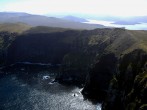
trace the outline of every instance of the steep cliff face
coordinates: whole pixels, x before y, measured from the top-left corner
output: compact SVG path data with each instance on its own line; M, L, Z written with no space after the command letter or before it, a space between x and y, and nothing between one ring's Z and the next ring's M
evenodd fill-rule
M107 93L107 88L108 90L109 83L112 78L115 73L116 75L117 69L117 59L113 53L109 53L111 54L102 55L99 60L91 70L88 77L87 76L87 81L83 91L82 92L87 98L91 98L96 99L99 101L105 100L104 99Z
M105 51L109 50L109 47L114 49L115 51L114 44L115 42L119 42L116 40L120 38L126 37L126 34L124 34L128 32L122 29L97 29L95 30L88 31L84 30L85 31L70 30L61 32L45 33L29 33L23 34L17 37L15 40L10 46L8 50L9 56L9 63L26 61L35 62L55 63L62 63L60 62L65 61L71 57L71 62L74 56L76 58L78 57L82 58L82 56L87 56L87 58L91 59L91 57L95 57L95 56L105 52ZM113 47L110 46L113 44Z
M93 100L93 99L103 103L102 108L103 106L103 110L146 110L147 106L147 101L145 97L147 97L147 85L146 87L147 81L147 66L146 68L147 62L147 53L140 49L138 49L126 54L120 58L116 57L115 54L105 54L99 57L99 59L97 62L90 71L86 81L85 86L82 92L85 97L85 98L89 98Z
M109 37L113 40L107 44L110 44L106 46L105 47L101 53L100 51L96 58L96 62L89 73L85 86L82 93L85 96L92 99L96 99L97 101L104 102L103 105L103 109L106 110L132 110L130 109L135 110L142 109L146 108L146 104L147 102L145 102L143 97L146 96L146 86L145 88L146 82L146 78L142 77L141 73L145 76L146 72L142 72L144 71L143 69L145 65L147 60L146 53L147 40L147 36L146 31L130 31L118 29L114 29L116 30L110 33L113 37ZM107 55L110 56L109 53L113 53L115 56L115 61L113 57L108 58L104 56L105 60L103 60L103 56L105 52L107 57ZM139 87L134 87L135 84L140 86L141 91L136 90L139 88ZM141 77L139 82L135 82L137 77ZM144 81L143 84L140 84L141 80ZM108 67L111 67L108 72ZM116 62L118 63L112 63L113 62L117 61ZM141 94L141 96L140 96L136 94ZM111 63L107 63L110 61Z
M99 57L99 53L103 53L108 46L113 43L113 41L117 38L114 33L118 31L122 33L126 31L119 29L95 29L97 30L86 31L88 30L80 31L74 30L70 30L62 32L44 33L36 33L30 34L32 33L27 33L17 36L17 37L13 43L12 41L12 43L8 49L8 57L7 64L9 64L17 62L23 62L42 63L61 64L61 70L63 74L61 74L60 79L66 78L67 79L71 79L75 82L81 81L83 82L85 79L89 71L89 69L94 62L97 57ZM77 81L77 77L79 80Z
M37 33L27 33L17 36L17 37L13 43L12 41L12 43L8 49L8 58L7 63L9 64L17 62L24 62L41 63L62 64L62 65L61 69L64 74L63 77L67 76L69 78L74 76L76 77L80 77L79 79L85 78L89 71L89 68L91 68L91 65L94 64L101 54L105 53L114 42L118 42L117 39L122 38L128 34L125 34L127 31L123 29L97 29L89 31L85 30L83 31L71 30L60 32L50 32L46 31L45 33L41 33L39 27L37 29ZM115 46L113 45L114 46L110 48L112 48Z
M137 109L142 110L146 110L147 108L147 99L146 101L147 93L147 72L145 69L145 71L136 76L134 82L133 87L130 92L126 97L125 103L124 101L126 107L124 108L127 110L133 109L134 110L139 110Z
M18 35L16 33L2 32L0 32L0 66L1 66L5 65L8 59L7 60L8 52L9 51L7 51L12 42L16 39L14 38Z
M119 73L114 76L110 82L109 88L108 90L107 97L103 105L103 109L106 110L128 110L145 110L147 106L146 105L147 102L145 98L147 94L147 89L146 85L147 83L147 79L146 74L147 76L146 67L147 57L147 53L141 50L136 50L126 55L120 60Z
M56 64L61 63L63 56L70 51L71 45L66 43L62 42L62 39L66 38L63 34L57 33L53 34L30 34L18 36L14 42L11 45L8 50L8 59L9 57L8 63L23 62L43 63L51 63Z

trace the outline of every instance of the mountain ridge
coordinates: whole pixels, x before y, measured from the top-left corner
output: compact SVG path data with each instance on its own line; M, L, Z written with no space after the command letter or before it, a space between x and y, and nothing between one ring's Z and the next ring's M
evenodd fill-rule
M0 23L15 23L20 22L25 23L32 26L41 26L56 27L65 28L80 29L89 29L89 30L97 28L105 28L105 26L96 24L89 24L78 22L71 21L58 18L53 17L49 17L41 15L33 15L25 13L9 13L1 12L0 14L1 20L0 18Z

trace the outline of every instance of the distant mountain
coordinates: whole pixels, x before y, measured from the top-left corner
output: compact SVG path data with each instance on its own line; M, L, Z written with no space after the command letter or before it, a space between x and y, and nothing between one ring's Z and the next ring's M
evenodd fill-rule
M125 25L129 25L142 24L140 22L132 21L117 21L115 22L110 24L112 24Z
M63 18L63 19L76 22L88 22L88 20L86 20L86 19L73 16L66 16L64 17Z
M113 24L127 25L132 25L144 23L147 23L147 16L133 16L135 17L131 17L121 18L121 19L114 22Z
M30 14L25 13L11 12L0 12L0 17L1 17L0 21L4 21L10 18L24 16L29 16Z
M62 19L53 17L50 17L38 15L33 15L25 13L9 13L1 12L0 15L0 23L15 23L20 22L28 24L32 26L41 26L56 27L65 28L80 29L91 29L100 28L104 28L105 26L97 24L89 24L76 22Z

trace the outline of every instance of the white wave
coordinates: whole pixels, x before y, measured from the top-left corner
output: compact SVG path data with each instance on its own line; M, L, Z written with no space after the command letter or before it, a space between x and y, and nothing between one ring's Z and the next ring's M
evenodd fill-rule
M79 95L77 93L73 93L72 96L77 97Z
M102 110L101 107L102 109L101 104L98 104L96 108L96 110Z
M50 76L49 76L43 76L43 78L41 79L46 80L50 78Z
M79 94L81 94L83 89L83 88L79 90Z

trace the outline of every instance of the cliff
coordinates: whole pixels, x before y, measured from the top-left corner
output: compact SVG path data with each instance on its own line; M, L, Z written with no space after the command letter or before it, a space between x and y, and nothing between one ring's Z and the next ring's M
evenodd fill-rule
M119 69L119 73L113 76L112 81L111 79L107 95L105 101L103 105L103 109L106 110L128 110L144 110L147 108L146 104L147 102L145 98L147 94L147 89L146 85L147 83L147 79L146 75L147 75L146 69L147 53L141 50L136 50L126 55L121 59Z
M120 109L124 110L124 109L128 110L132 109L141 110L146 108L146 101L144 97L146 96L146 64L147 58L146 54L147 50L147 31L131 31L117 28L113 29L106 29L84 30L75 30L61 29L51 30L46 27L46 31L43 31L41 26L36 28L32 28L26 32L20 34L8 33L8 32L0 34L1 56L1 65L9 65L18 62L44 63L49 64L56 65L60 64L60 75L56 78L59 82L63 83L78 84L84 84L84 88L82 92L85 97L96 100L103 103L103 109L105 110Z

